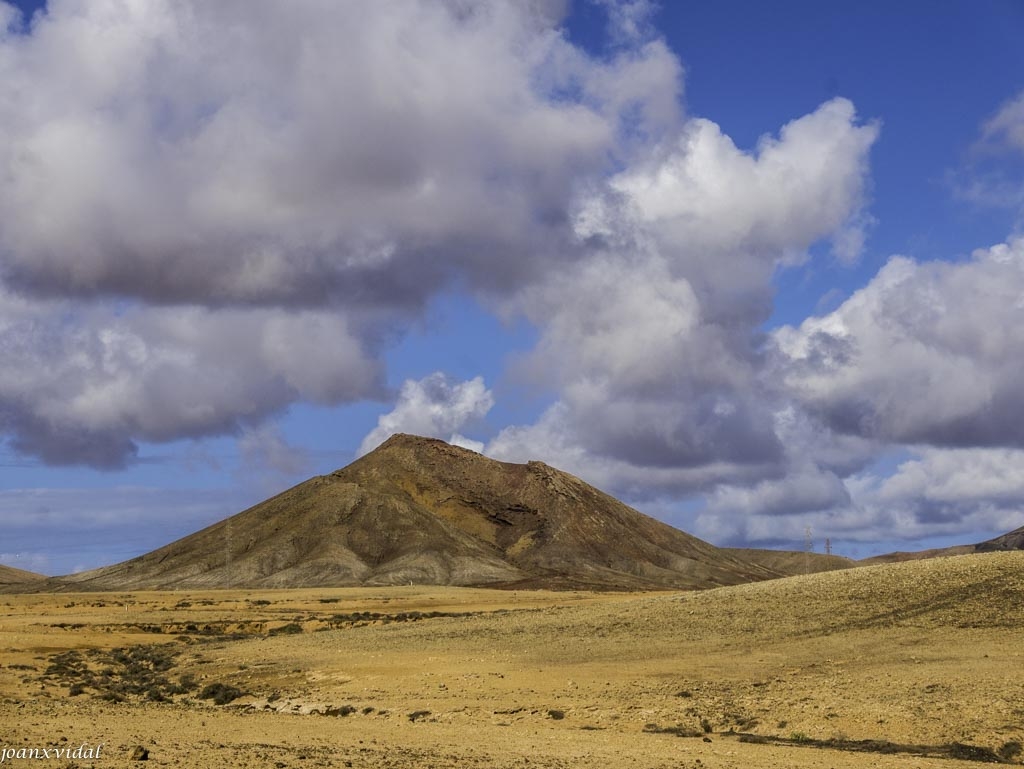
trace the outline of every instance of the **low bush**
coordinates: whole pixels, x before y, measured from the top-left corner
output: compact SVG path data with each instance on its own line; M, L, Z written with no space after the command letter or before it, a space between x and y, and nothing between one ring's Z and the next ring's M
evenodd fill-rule
M281 635L290 635L303 633L303 629L300 624L294 622L274 628L269 631L268 635L272 636Z
M209 684L204 688L197 697L202 700L213 700L214 704L219 705L227 704L242 696L243 692L235 686L218 682Z

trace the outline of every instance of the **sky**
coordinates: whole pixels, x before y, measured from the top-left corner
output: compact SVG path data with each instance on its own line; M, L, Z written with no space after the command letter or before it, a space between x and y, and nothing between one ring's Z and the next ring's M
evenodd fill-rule
M70 573L134 557L231 515L306 478L342 467L398 431L443 438L504 461L543 460L715 545L802 549L809 531L813 548L855 557L980 541L1024 525L1024 51L1024 4L1017 0L964 3L903 2L655 3L642 0L350 0L59 0L0 2L0 563L50 574Z

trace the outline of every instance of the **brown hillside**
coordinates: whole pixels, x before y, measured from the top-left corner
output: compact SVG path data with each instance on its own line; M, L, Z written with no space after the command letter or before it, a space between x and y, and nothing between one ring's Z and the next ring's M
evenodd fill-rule
M1015 530L987 541L974 545L975 552L986 552L1012 550L1024 550L1024 526Z
M540 462L502 463L437 440L397 434L374 451L341 470L310 480L241 513L155 551L120 564L51 581L51 589L205 588L242 586L283 587L404 584L495 585L525 587L624 589L699 588L740 583L780 576L777 571L733 555L642 514L576 478Z
M738 558L756 563L764 567L788 576L823 572L851 568L859 565L856 561L842 556L800 551L789 551L766 549L740 548L724 548L725 552Z
M47 579L42 575L8 566L0 565L0 586L25 584Z

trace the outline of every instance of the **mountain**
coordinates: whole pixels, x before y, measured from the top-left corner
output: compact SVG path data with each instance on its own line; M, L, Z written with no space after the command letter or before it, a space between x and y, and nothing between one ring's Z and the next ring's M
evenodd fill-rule
M0 587L11 585L20 585L35 582L44 581L46 576L8 566L0 565Z
M1024 526L1015 530L986 541L970 545L961 545L944 548L910 552L895 552L864 559L858 563L865 565L880 563L887 563L979 553L1014 550L1024 550Z
M520 464L500 462L438 440L398 434L342 470L311 479L224 521L142 556L112 566L51 580L49 589L75 590L436 584L572 589L665 589L714 587L783 576L779 571L714 546L642 514L571 475L536 461Z

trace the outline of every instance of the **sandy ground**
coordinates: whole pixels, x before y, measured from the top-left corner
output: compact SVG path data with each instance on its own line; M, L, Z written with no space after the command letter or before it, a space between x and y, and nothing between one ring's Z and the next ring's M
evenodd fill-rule
M447 588L328 589L292 591L26 595L0 596L0 748L104 746L100 759L7 759L12 766L98 767L124 763L139 744L156 764L179 767L711 767L971 767L986 759L1021 764L1024 733L1024 553L999 553L858 569L686 594L515 593ZM230 692L220 704L200 697L218 689Z

